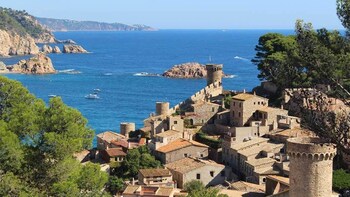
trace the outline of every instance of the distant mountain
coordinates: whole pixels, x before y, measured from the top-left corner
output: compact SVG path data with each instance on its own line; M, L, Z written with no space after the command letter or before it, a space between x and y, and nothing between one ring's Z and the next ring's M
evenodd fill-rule
M79 21L64 19L59 19L43 18L37 17L37 20L43 25L49 29L53 31L153 31L157 30L153 28L145 25L128 25L120 23L110 23L91 21Z

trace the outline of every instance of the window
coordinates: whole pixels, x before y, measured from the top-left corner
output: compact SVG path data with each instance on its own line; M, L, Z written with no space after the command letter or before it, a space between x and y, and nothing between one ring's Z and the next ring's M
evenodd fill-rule
M236 112L232 111L232 117L234 117L235 113Z
M235 102L233 102L233 106L235 106Z
M200 154L200 157L203 158L205 156L202 154Z
M260 102L258 102L258 105L260 105Z
M196 179L199 180L200 180L200 174L198 172L196 175Z
M174 121L174 124L177 124L177 121Z
M254 106L256 103L257 102L254 102Z
M265 183L266 182L266 178L263 178L263 183Z
M210 176L213 177L214 177L214 171L210 171Z
M239 103L239 107L241 108L242 107L242 103Z
M216 111L215 110L214 106L213 108L212 106L212 112Z
M238 116L239 117L241 117L241 113L239 111Z
M184 157L188 157L188 154L186 153L185 152Z

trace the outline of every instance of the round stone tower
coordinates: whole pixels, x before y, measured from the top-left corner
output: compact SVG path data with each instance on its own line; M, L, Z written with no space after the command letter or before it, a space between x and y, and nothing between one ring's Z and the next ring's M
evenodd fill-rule
M170 106L169 102L156 102L156 115L167 115L169 110L169 106Z
M223 73L222 71L223 65L221 64L208 64L206 65L207 75L207 85L209 85L215 82L221 82L222 80Z
M323 140L319 138L302 137L304 138L292 138L287 140L287 150L290 160L290 175L289 173L290 184L289 197L297 197L301 196L306 197L328 197L332 195L332 185L333 159L336 153L336 149L334 145Z
M129 137L129 133L132 131L135 131L135 123L128 122L124 122L120 124L120 133L126 137L128 138Z

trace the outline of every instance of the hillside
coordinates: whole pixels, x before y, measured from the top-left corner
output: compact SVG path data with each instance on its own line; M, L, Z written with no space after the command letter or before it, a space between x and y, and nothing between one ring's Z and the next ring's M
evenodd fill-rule
M19 11L7 8L0 7L0 56L19 55L36 54L40 51L36 43L51 43L55 41L53 34L47 29L42 26L34 17L30 15L25 11Z
M28 35L35 39L36 42L53 42L53 35L49 30L45 28L37 21L35 17L32 16L25 11L21 11L15 10L8 8L4 8L0 7L0 29L5 30L5 31L17 34L22 37Z
M43 25L49 29L53 31L152 31L157 30L153 28L145 25L128 25L120 23L110 23L91 21L79 21L64 19L59 19L43 18L37 17L37 20Z

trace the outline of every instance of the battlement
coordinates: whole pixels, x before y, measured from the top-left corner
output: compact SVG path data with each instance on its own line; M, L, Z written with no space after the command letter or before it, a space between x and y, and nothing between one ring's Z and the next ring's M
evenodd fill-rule
M292 138L287 140L287 151L289 156L294 158L301 159L322 160L332 160L336 153L336 149L334 144L332 144L325 140L318 138L305 137L303 138Z

